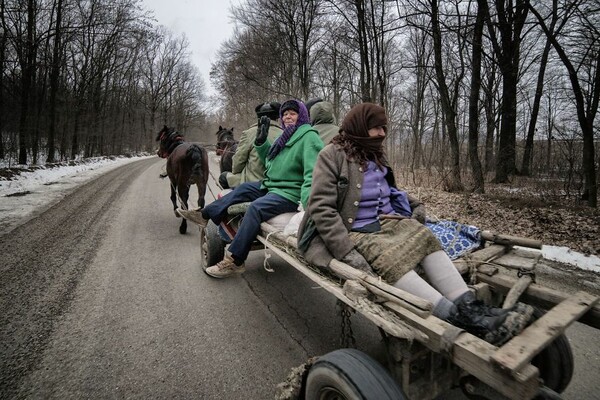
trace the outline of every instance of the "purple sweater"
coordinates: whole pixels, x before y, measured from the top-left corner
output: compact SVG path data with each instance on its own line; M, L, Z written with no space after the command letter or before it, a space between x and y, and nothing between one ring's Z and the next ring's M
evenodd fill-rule
M369 224L376 222L379 214L390 214L395 213L390 201L390 187L384 177L387 171L385 167L381 170L376 163L369 161L366 170L364 171L360 202L358 206L358 211L354 222L352 226L353 229L361 228Z

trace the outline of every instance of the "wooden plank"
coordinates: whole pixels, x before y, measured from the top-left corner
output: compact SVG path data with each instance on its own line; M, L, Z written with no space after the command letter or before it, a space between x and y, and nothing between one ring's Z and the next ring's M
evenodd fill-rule
M520 246L533 248L540 249L542 248L542 241L508 235L500 234L489 231L482 231L481 234L482 239L496 243L504 245L516 245Z
M381 306L372 302L367 299L362 299L358 302L347 297L340 286L329 279L320 275L289 254L279 248L271 242L260 236L259 235L258 240L289 264L339 299L353 308L361 312L363 316L381 328L389 334L396 337L405 338L409 334L411 338L423 342L427 341L426 336L421 332L412 328L406 324L394 313L387 310Z
M483 248L485 249L478 250L468 255L469 260L482 263L482 262L486 262L506 253L506 252L510 250L510 246L498 245L500 244L496 244Z
M491 357L498 348L472 335L467 333L458 337L454 344L453 353L453 362L458 366L504 395L510 399L531 399L537 395L539 387L539 372L537 368L530 364L526 366L515 376L512 375L498 369L490 361Z
M386 298L396 298L403 303L407 303L410 307L414 307L428 313L432 310L433 306L431 303L419 297L390 285L383 281L378 277L371 276L346 264L334 259L330 265L331 270L339 276L345 279L361 280L370 288L374 287L379 290L386 293ZM263 232L267 233L267 237L272 237L297 250L297 243L296 239L282 234L266 223L262 223L261 228Z
M578 319L598 301L598 297L592 295L588 293L580 291L571 297L563 301L552 309L542 317L533 323L520 334L512 339L495 353L491 359L494 364L498 365L501 369L509 371L513 374L517 373L526 365L543 349L557 337L562 334L569 325Z
M490 361L491 357L496 351L496 347L466 332L462 332L456 338L451 346L451 358L453 363L479 379L499 392L512 399L531 399L536 394L539 387L537 368L528 364L517 376L513 376L495 367ZM449 333L458 329L451 325L433 316L426 319L422 319L410 313L393 303L386 303L385 306L396 311L404 322L423 332L428 340L421 343L433 351L439 353L449 350L444 338L449 337Z
M497 264L510 269L533 270L537 264L540 257L541 257L541 253L533 258L528 258L520 256L515 254L512 251L493 260L493 264Z
M570 297L570 295L563 292L545 287L538 284L532 283L522 295L520 300L530 304L545 309L549 309L561 302ZM516 284L517 278L512 277L505 275L499 274L492 276L488 276L484 274L477 273L477 281L487 283L503 294L507 294L510 289ZM600 304L597 303L580 318L579 321L580 322L600 330Z

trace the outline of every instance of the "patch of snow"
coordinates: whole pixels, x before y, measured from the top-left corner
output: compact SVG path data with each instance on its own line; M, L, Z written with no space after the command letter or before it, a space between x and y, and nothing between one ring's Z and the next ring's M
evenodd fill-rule
M78 186L96 177L122 165L145 158L157 156L138 157L98 158L90 159L72 166L62 166L51 168L42 168L29 172L24 172L10 180L0 180L0 234L5 234L27 221L64 197L66 193Z
M546 259L572 265L584 270L600 273L600 257L593 255L586 255L574 251L567 247L559 246L552 246L544 245L542 248L542 256Z

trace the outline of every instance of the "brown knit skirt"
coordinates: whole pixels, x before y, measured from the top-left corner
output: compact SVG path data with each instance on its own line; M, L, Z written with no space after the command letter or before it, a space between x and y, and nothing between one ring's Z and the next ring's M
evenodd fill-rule
M381 231L374 233L368 233L350 232L350 238L354 241L356 250L363 255L375 271L379 275L389 284L393 284L409 271L414 269L424 257L442 249L441 244L429 229L414 219L404 219L400 220L383 220L381 224Z

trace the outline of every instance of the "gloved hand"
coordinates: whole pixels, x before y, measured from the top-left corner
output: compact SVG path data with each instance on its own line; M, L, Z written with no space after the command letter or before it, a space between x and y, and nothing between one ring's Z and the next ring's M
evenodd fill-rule
M227 179L227 175L231 172L226 171L222 173L221 173L218 180L219 183L223 189L228 189L229 187L229 185Z
M255 140L255 145L260 146L265 143L266 140L268 135L268 131L270 126L270 121L269 117L265 116L262 116L259 121L257 129L257 132Z
M348 254L341 259L341 261L353 267L373 276L377 276L367 261L356 249L352 249Z
M412 210L412 218L415 219L421 223L424 224L426 219L426 212L425 207L422 203Z

